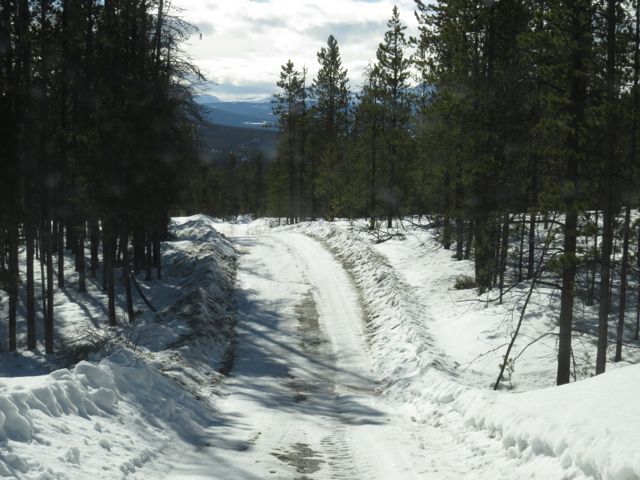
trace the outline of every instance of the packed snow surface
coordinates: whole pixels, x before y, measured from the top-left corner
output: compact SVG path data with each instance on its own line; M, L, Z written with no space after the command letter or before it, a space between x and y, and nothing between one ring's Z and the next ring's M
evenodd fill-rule
M460 362L465 349L477 349L477 340L458 335L460 327L456 319L466 323L471 315L483 330L492 331L496 323L504 322L505 306L493 307L493 316L484 312L484 306L460 307L459 298L466 298L451 288L457 275L469 272L469 265L459 264L432 249L430 253L423 238L412 241L395 240L376 245L345 223L312 222L271 230L264 221L249 227L252 232L301 232L322 242L349 271L362 300L366 315L363 320L376 370L382 374L384 396L397 409L414 409L413 417L417 422L446 431L455 438L459 455L468 463L459 476L470 478L584 478L629 479L640 477L640 406L634 400L640 392L636 378L640 373L640 366L616 369L602 376L558 388L543 388L522 393L494 392L488 389L494 379L486 365L481 365L475 374L469 374ZM534 358L541 353L533 351L528 372L539 385L548 380L548 369L555 359ZM543 315L538 324L532 319L532 330L550 320ZM493 372L496 376L499 360L494 356ZM536 387L523 381L527 389ZM450 324L452 331L447 331L444 324Z

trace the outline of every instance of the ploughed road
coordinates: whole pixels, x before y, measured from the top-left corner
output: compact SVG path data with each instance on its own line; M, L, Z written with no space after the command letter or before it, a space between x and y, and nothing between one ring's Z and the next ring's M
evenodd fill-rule
M222 386L223 395L219 402L220 423L208 428L205 448L185 453L170 465L169 479L383 479L388 480L461 478L450 455L443 454L443 444L452 441L441 437L439 431L425 432L425 426L413 422L405 414L393 412L379 394L380 384L372 368L364 333L363 315L356 292L345 270L320 243L301 234L289 233L248 236L242 226L231 226L227 233L240 253L239 273L240 301L233 371Z

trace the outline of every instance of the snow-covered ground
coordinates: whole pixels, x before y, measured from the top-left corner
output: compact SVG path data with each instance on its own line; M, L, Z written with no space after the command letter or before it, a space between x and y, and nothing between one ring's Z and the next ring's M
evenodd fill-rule
M474 292L454 291L453 285L457 276L470 273L470 263L453 261L448 253L428 249L428 239L417 234L375 245L347 223L314 222L274 230L302 232L321 241L350 272L365 309L365 327L376 369L383 374L385 395L398 409L415 408L415 421L447 431L456 438L459 455L466 457L468 478L593 478L626 479L640 478L640 423L640 408L635 400L640 366L616 369L602 376L559 388L544 388L522 393L494 392L488 389L497 374L503 351L493 355L493 363L478 355L493 349L497 340L502 344L509 331L502 332L497 328L510 320L508 316L522 293L513 292L503 306L486 306L476 301ZM530 347L519 359L514 372L523 372L512 381L524 391L552 384L555 357L549 352L556 346L542 338L538 351ZM545 311L550 302L548 292L541 292L534 301L525 330L524 347L532 331L543 333L556 329L552 324L553 313ZM593 349L592 341L575 345L576 351ZM268 231L264 221L250 228L255 233ZM628 359L632 351L624 351Z
M159 315L141 314L138 348L117 343L108 354L96 355L70 369L32 377L0 378L0 476L28 478L317 479L523 479L596 479L627 480L640 478L640 366L611 369L607 374L558 388L552 387L555 362L554 299L545 291L535 292L516 353L521 353L502 391L490 390L516 318L524 289L509 292L503 305L485 304L472 292L453 289L456 277L470 273L470 262L454 262L449 253L429 247L432 233L417 229L378 245L348 222L316 222L272 229L267 221L224 223L200 216L175 220L176 241L166 244L167 280L146 285L150 298L164 310ZM576 344L576 354L585 355L594 347L588 336ZM217 370L233 361L233 368L225 378ZM632 347L624 354L633 364ZM229 238L234 247L216 233L213 228ZM232 290L237 266L237 292ZM234 303L238 299L234 334Z
M142 313L143 303L136 305L141 311L134 327L130 329L105 330L105 298L97 284L90 282L88 295L71 295L75 278L69 274L68 291L56 294L57 342L69 341L82 330L84 339L106 339L105 346L74 366L43 373L46 368L55 368L62 358L44 364L40 355L26 353L16 356L5 353L0 357L0 476L12 478L72 479L93 478L121 478L137 471L154 459L176 449L186 442L190 445L198 444L203 426L214 422L211 399L222 376L218 371L224 363L233 330L235 251L212 227L210 218L199 216L174 220L173 230L178 239L164 244L165 274L162 281L148 282L143 288L160 313Z

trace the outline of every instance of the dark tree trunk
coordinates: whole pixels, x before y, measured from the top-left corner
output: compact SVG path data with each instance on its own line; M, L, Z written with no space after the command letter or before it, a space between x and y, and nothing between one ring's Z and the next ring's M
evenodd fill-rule
M47 305L46 312L44 316L45 346L46 353L53 353L54 347L54 304L53 300L54 294L54 266L53 259L52 236L51 205L46 208L48 213L44 230L46 249L47 290Z
M149 234L147 234L145 243L146 247L145 264L145 281L152 281L152 273L153 259L152 236Z
M464 221L459 216L456 220L456 260L461 261L464 256Z
M76 249L76 262L78 273L78 288L79 292L86 292L86 271L85 248L85 234L86 236L85 227L85 223L82 221L78 230Z
M369 186L370 230L375 230L376 210L377 207L376 202L376 198L377 194L376 187L377 147L377 122L375 116L372 121L372 126L370 158L370 170Z
M446 170L444 177L444 193L443 216L443 245L444 249L449 250L451 246L452 241L451 236L452 231L451 227L450 208L451 210L450 199L450 185L451 181L449 172Z
M41 297L43 318L46 318L47 306L47 293L46 286L47 278L45 270L46 262L46 253L49 248L47 244L45 229L47 228L46 215L45 218L41 223L41 228L39 238L40 273L41 277ZM42 205L42 212L46 212L46 206Z
M587 306L593 306L595 299L596 270L597 264L598 246L599 226L598 228L599 220L599 212L597 208L594 213L595 217L595 222L593 240L594 240L593 253L593 257L590 262L590 277L588 289L587 300L586 302Z
M469 260L471 256L471 252L474 240L474 233L475 227L473 221L468 221L467 236L465 247L464 259Z
M615 361L618 362L622 359L622 349L624 330L624 325L626 305L627 284L629 255L629 234L630 228L631 206L626 206L625 217L623 228L623 251L620 278L620 292L619 315L617 329L616 346Z
M146 238L144 232L140 229L135 229L133 235L134 266L135 273L139 273L141 269L145 268L146 246Z
M482 293L491 287L493 275L495 255L493 238L494 234L495 226L493 221L485 216L480 218L475 218L475 279Z
M18 227L16 218L10 218L8 231L9 255L8 273L9 279L8 285L9 303L9 351L15 351L17 348L17 307L18 299L19 267L18 250L19 238Z
M640 96L639 88L640 86L640 2L637 1L635 7L634 58L633 90L632 117L632 123L630 157L630 165L636 165L637 159L637 143L638 121L638 111ZM640 335L640 282L639 282L637 294L635 339L638 340ZM637 265L638 273L640 276L640 231L638 235L637 258Z
M102 291L104 292L108 291L108 271L107 264L109 260L109 241L107 229L106 221L102 220L102 255Z
M517 278L518 283L522 282L523 278L524 249L525 240L526 232L526 213L522 213L522 219L520 225L520 243L519 247L518 270L518 274Z
M34 254L35 250L34 245L34 229L30 218L26 221L25 230L26 256L27 279L26 277L26 309L27 331L27 348L33 351L36 347L36 324L35 311L36 307L35 294L35 287Z
M636 324L635 337L634 335L635 340L640 340L640 282L638 282L637 293L636 318ZM636 267L639 273L640 271L640 229L638 232L638 239L636 257Z
M610 299L608 294L611 280L611 259L613 239L613 223L615 214L614 187L614 181L616 162L616 117L614 107L617 95L615 61L616 63L616 24L618 0L607 0L607 66L606 70L607 96L607 126L606 130L607 156L605 194L605 205L603 211L603 234L601 268L601 290L599 310L598 333L598 343L596 363L596 375L605 372L608 341L608 322L610 310Z
M502 230L501 235L502 243L500 251L500 261L499 265L500 270L499 275L499 303L502 304L504 287L505 286L504 279L506 268L508 254L508 250L509 230L510 222L509 215L505 214L503 218L502 225Z
M90 277L95 279L97 274L99 259L98 250L100 241L99 226L97 221L91 221L89 229L90 243Z
M115 298L114 258L115 256L115 245L113 229L113 221L107 219L103 226L103 247L104 267L106 279L106 286L108 301L108 317L109 325L113 326L117 325Z
M587 89L583 73L585 52L585 33L589 27L588 14L578 2L573 5L571 19L571 37L573 41L570 62L567 75L570 80L570 94L568 111L571 119L571 128L567 136L567 153L565 163L565 182L567 186L564 193L565 220L564 229L564 247L562 267L562 280L558 347L557 386L570 382L572 349L571 342L573 321L574 293L576 269L576 254L578 215L578 160L584 156L582 141L580 132L584 123ZM547 219L545 214L545 224Z
M63 223L61 218L59 218L56 223L57 225L56 238L57 236L57 263L58 273L57 271L58 279L58 288L63 289L65 285L64 264L64 228Z
M121 239L121 246L123 254L123 261L122 268L125 287L128 319L129 323L133 323L135 319L132 296L131 283L131 270L128 243L128 230L126 226L126 222L123 222L123 225Z
M161 247L159 233L155 232L153 238L153 253L154 265L157 271L157 276L156 276L158 280L162 279L162 268Z

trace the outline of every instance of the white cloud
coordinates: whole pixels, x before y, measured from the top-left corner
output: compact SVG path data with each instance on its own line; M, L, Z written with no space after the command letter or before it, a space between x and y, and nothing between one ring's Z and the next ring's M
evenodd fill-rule
M291 58L298 68L307 67L311 76L315 75L317 68L316 52L325 45L328 35L335 34L342 52L343 62L348 69L353 87L360 84L363 72L369 60L374 60L378 43L382 40L394 3L399 7L402 21L409 26L408 34L416 31L413 0L388 1L330 0L173 0L173 5L182 10L181 16L200 27L203 39L194 36L190 41L187 50L206 76L220 85L211 88L212 94L228 99L274 92L281 65Z

